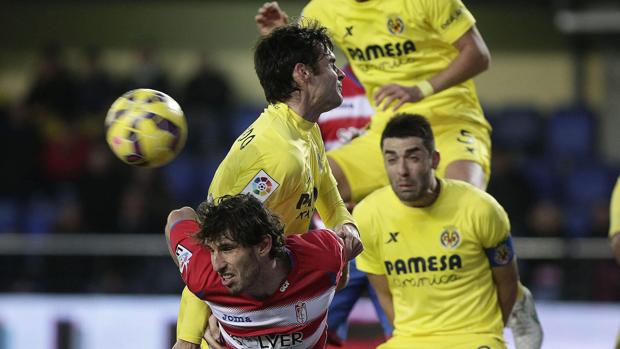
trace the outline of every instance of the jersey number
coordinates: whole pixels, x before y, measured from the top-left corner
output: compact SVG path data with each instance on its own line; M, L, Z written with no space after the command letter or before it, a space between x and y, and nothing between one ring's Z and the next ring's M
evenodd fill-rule
M256 136L252 134L253 130L253 128L249 128L238 138L237 142L239 142L241 143L240 148L241 149L245 148L254 138Z

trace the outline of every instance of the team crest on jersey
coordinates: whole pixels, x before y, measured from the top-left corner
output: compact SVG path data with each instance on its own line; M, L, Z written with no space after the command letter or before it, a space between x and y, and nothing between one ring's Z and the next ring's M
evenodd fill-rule
M405 28L403 20L398 16L393 15L395 16L390 16L387 21L387 27L390 33L394 35L397 35L402 34Z
M295 306L296 316L297 322L300 324L305 324L308 319L306 304L305 302L298 302Z
M506 244L502 244L495 249L495 252L493 258L496 266L497 265L506 265L512 258L512 254L510 249Z
M180 244L178 244L176 248L176 254L178 262L179 269L182 274L187 268L189 263L192 256L192 253L186 248Z
M460 244L461 240L460 235L455 226L448 226L443 229L440 235L440 242L443 247L449 249L454 249Z
M279 186L279 183L278 183L264 171L260 170L251 180L246 186L241 193L244 194L251 194L262 202L265 202L271 195Z

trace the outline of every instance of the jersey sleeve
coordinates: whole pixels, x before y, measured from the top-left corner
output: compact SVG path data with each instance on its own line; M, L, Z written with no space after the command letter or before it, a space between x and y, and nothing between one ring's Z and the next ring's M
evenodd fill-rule
M356 220L362 242L365 250L356 258L356 265L358 269L368 273L380 275L385 274L385 270L379 242L380 231L373 223L373 211L376 212L367 200L363 200L353 209L353 218Z
M175 223L170 232L170 246L175 253L182 279L190 291L200 297L201 293L205 291L209 277L213 272L211 264L209 251L195 240L193 236L199 229L199 225L196 221L190 220L184 220Z
M475 210L479 212L476 231L483 248L487 249L496 247L506 240L510 238L510 223L507 214L501 205L493 198L484 192L484 200L479 204L475 206Z
M327 227L334 227L340 224L350 223L355 224L355 220L354 219L347 209L338 191L336 181L332 173L326 160L325 160L323 165L326 170L324 171L319 190L319 196L317 200L316 207L319 214L326 224ZM322 158L326 159L325 154Z
M475 24L475 19L471 13L460 0L424 0L419 3L424 5L424 12L426 15L426 19L444 41L451 44L455 42Z
M323 26L330 28L330 24L331 19L328 12L326 10L330 6L324 6L320 0L312 0L306 5L302 11L301 16L306 19L315 20L319 22Z
M262 202L265 203L274 195L284 180L285 171L277 162L269 161L265 151L261 151L254 143L244 146L238 140L233 146L233 148L216 172L209 188L209 195L214 198L218 198L227 195L248 194L252 195Z
M611 199L610 210L610 225L609 236L611 237L616 234L620 233L620 177L619 177L614 188Z

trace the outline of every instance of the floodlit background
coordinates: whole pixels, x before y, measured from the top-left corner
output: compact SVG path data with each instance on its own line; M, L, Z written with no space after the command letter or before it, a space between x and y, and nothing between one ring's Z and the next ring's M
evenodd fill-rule
M196 205L205 197L212 175L234 139L266 105L252 67L252 50L258 35L252 18L263 1L100 1L42 1L0 2L0 255L0 349L161 348L171 347L182 283L166 249L162 232L168 210L184 205ZM611 348L620 329L620 268L613 262L606 237L609 221L609 196L620 169L620 4L616 1L503 1L465 1L492 53L492 68L475 80L486 116L494 126L492 172L489 190L506 209L512 221L523 282L533 291L546 333L545 348ZM103 138L103 121L107 108L123 91L145 86L166 92L181 103L189 123L189 140L181 155L168 166L155 170L131 168L113 157ZM354 311L350 348L374 347L381 340L374 315L364 300ZM305 1L280 1L289 15L299 14Z

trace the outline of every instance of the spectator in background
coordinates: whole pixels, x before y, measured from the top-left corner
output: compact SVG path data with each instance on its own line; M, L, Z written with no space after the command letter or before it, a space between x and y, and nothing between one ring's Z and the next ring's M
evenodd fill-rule
M118 209L121 205L121 195L125 189L125 186L128 182L130 169L115 158L105 144L102 142L95 145L88 154L87 165L84 175L80 177L77 184L79 196L83 207L84 221L84 228L85 232L99 233L115 233L120 230L118 217L119 213Z
M62 51L61 47L55 44L50 44L42 50L34 82L27 95L26 101L28 106L33 109L37 117L46 119L49 117L57 118L66 121L72 121L77 117L76 112L76 84L73 75L65 66L63 62Z
M152 217L158 217L165 216L172 208L170 204L168 189L162 178L161 172L149 169L133 169L129 179L123 186L123 191L121 198L120 208L118 212L119 226L121 233L158 233L161 229L160 222Z
M0 161L0 181L0 197L23 201L27 200L35 189L40 186L41 163L40 163L42 139L34 120L33 116L24 105L17 105L7 110L0 110L0 146L3 151Z
M208 56L204 53L200 55L197 70L189 80L183 90L182 97L182 104L186 114L193 116L188 118L190 129L196 129L201 131L194 133L190 132L187 147L202 152L212 152L219 148L227 147L232 137L230 127L234 96L228 79L222 72L212 65Z
M114 100L115 96L114 88L111 79L101 63L101 51L97 48L88 48L83 53L83 73L78 82L78 109L81 114L92 116L99 122Z
M143 47L136 52L136 63L127 81L123 90L128 90L140 88L148 88L158 90L173 95L170 90L170 82L157 58L156 54L152 48L147 47Z

